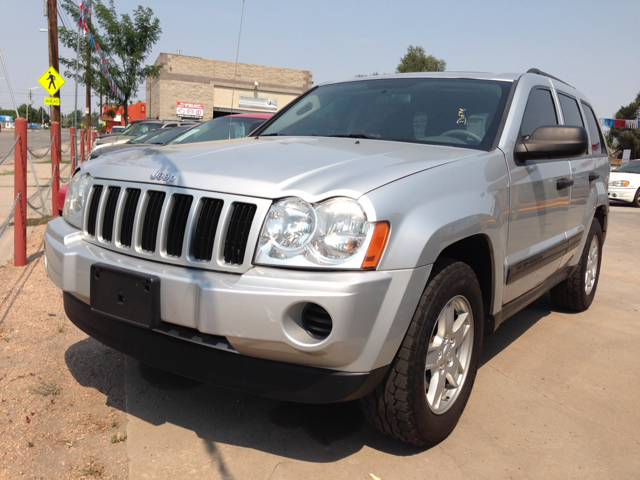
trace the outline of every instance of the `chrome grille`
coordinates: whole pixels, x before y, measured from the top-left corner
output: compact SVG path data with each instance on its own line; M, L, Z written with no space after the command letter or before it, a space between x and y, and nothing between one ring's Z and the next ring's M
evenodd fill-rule
M148 252L155 252L159 220L165 197L165 192L153 191L149 191L145 209L143 227L141 241L141 248Z
M252 204L240 203L233 204L233 211L225 242L224 257L225 261L232 264L241 264L244 259L248 236L255 213L256 206Z
M197 225L194 237L193 248L192 252L195 259L208 262L212 259L214 239L216 234L220 215L223 205L223 201L217 199L207 198L202 198Z
M90 188L83 229L84 240L104 248L153 261L241 274L251 268L252 254L258 239L263 220L271 204L270 200L166 186L95 179Z
M121 219L120 236L120 244L125 247L130 247L132 243L132 238L135 215L141 191L138 189L127 189L127 197Z
M117 202L120 192L120 187L116 187L110 186L107 191L107 201L103 218L102 231L102 239L107 242L111 242L113 237L113 227Z
M166 248L167 254L176 257L180 257L182 253L183 242L188 216L193 199L191 195L175 194L173 197L173 204L171 210L171 214L169 222Z

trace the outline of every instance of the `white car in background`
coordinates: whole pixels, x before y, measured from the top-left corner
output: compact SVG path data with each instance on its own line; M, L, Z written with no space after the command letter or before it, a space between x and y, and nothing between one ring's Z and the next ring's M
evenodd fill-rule
M629 202L636 207L640 207L640 160L635 160L624 164L612 171L610 175L608 195L610 199Z

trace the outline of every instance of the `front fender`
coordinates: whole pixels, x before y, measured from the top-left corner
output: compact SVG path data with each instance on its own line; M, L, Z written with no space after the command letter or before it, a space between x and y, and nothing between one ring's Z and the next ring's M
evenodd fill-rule
M377 219L390 221L391 231L387 247L378 269L391 270L406 268L414 268L434 263L442 251L451 244L473 235L481 234L488 237L495 267L494 278L494 305L499 309L504 273L504 255L507 233L509 206L509 178L505 158L500 149L442 165L408 176L369 192L365 196L375 210Z

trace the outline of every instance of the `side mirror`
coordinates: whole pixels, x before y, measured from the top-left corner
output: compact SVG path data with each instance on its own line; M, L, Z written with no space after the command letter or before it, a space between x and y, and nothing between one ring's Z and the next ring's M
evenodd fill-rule
M548 159L574 157L585 154L588 150L588 136L585 128L573 126L542 126L535 130L531 135L521 138L517 143L514 151L515 157L519 160L523 161L531 159Z

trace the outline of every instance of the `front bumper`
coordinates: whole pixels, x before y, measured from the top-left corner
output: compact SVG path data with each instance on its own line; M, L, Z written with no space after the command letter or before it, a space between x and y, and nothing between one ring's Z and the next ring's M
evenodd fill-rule
M84 241L79 230L71 226L62 218L48 223L45 238L45 264L48 275L57 286L85 305L90 304L90 265L101 263L160 277L160 315L164 326L180 326L189 331L223 338L235 357L251 357L324 369L328 375L337 373L365 374L390 365L407 330L432 266L404 270L351 272L305 271L260 267L255 267L241 275L210 271L160 263L113 252ZM316 303L328 311L333 321L333 329L328 337L321 340L310 336L300 325L301 308L308 303ZM135 343L126 342L127 354L136 357ZM184 349L196 348L195 344L177 336L177 340L185 344ZM75 321L86 324L82 310L78 310ZM78 325L90 334L90 328ZM180 371L183 375L192 376L186 371ZM140 338L148 332L137 334Z
M632 187L615 187L609 186L608 191L608 195L609 199L628 202L632 202L634 200L636 189Z
M383 367L367 373L349 373L254 358L185 341L181 339L121 322L95 312L89 306L68 293L64 293L64 303L66 314L75 325L89 335L108 346L146 363L170 372L208 383L276 399L309 403L331 403L356 399L370 393L384 377L388 367Z

